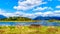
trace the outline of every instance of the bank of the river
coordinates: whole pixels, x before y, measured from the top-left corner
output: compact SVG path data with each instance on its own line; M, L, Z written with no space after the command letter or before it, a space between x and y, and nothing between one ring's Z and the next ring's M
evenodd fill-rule
M36 20L32 21L0 21L1 22L40 22Z
M47 20L45 21L49 23L50 22L55 22L60 23L60 20Z

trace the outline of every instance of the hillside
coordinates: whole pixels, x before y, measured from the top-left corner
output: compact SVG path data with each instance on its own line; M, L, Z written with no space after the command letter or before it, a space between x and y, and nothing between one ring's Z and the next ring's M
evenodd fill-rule
M0 21L31 21L32 19L24 17L10 17L8 18L0 19Z

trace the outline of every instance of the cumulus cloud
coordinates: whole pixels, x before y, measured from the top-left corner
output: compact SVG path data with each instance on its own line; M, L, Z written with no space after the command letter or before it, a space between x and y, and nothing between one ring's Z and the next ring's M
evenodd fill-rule
M0 14L4 13L4 10L0 9Z
M34 14L37 14L39 16L44 16L42 17L51 16L55 16L60 17L60 10L55 10L57 11L49 11L42 13L44 12L38 12Z
M56 8L60 8L60 4L59 6L56 6Z
M46 7L41 8L43 7L41 7L39 7L34 10L44 10L48 8Z
M46 10L54 10L50 7L38 7L32 11L38 11L36 10L41 11L48 9Z
M0 10L0 15L6 15L5 11L1 9Z
M5 11L1 9L0 10L0 15L3 15L7 17L11 17L16 16L25 17L32 18L37 17L33 14L30 14L18 11L12 13L8 13Z
M42 12L30 13L26 13L17 11L12 13L7 13L3 10L0 9L0 15L3 15L7 17L19 16L24 17L32 18L32 19L38 16L44 16L42 17L51 16L55 16L60 17L60 10L50 11Z
M7 17L12 16L14 16L14 13L7 13L7 11L0 9L0 15L3 15Z
M52 12L48 11L50 12L46 12L42 13L44 12L38 12L34 14L37 16L44 16L42 17L50 16L52 14ZM49 14L50 14L50 15L49 15Z
M26 0L24 1L20 2L22 1L18 1L18 6L14 6L13 8L19 10L26 10L31 9L42 4L46 4L48 2L44 2L41 0Z
M36 18L37 16L41 16L45 17L48 16L52 17L53 16L60 17L60 10L55 10L57 11L53 11L41 12L37 12L32 14L28 14L22 15L25 17L32 18Z

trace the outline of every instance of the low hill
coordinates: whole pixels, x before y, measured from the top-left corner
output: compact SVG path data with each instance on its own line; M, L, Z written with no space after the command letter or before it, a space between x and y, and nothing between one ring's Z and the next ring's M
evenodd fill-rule
M10 18L5 18L0 20L1 21L35 21L31 19L26 17L8 17Z
M28 20L32 20L30 18L22 17L11 17L2 19L3 20L6 21L4 20L9 21L19 21Z

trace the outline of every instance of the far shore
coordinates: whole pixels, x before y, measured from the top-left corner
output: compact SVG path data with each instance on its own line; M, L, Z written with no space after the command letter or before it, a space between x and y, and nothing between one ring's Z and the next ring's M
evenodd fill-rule
M40 22L38 21L0 21L1 22Z

